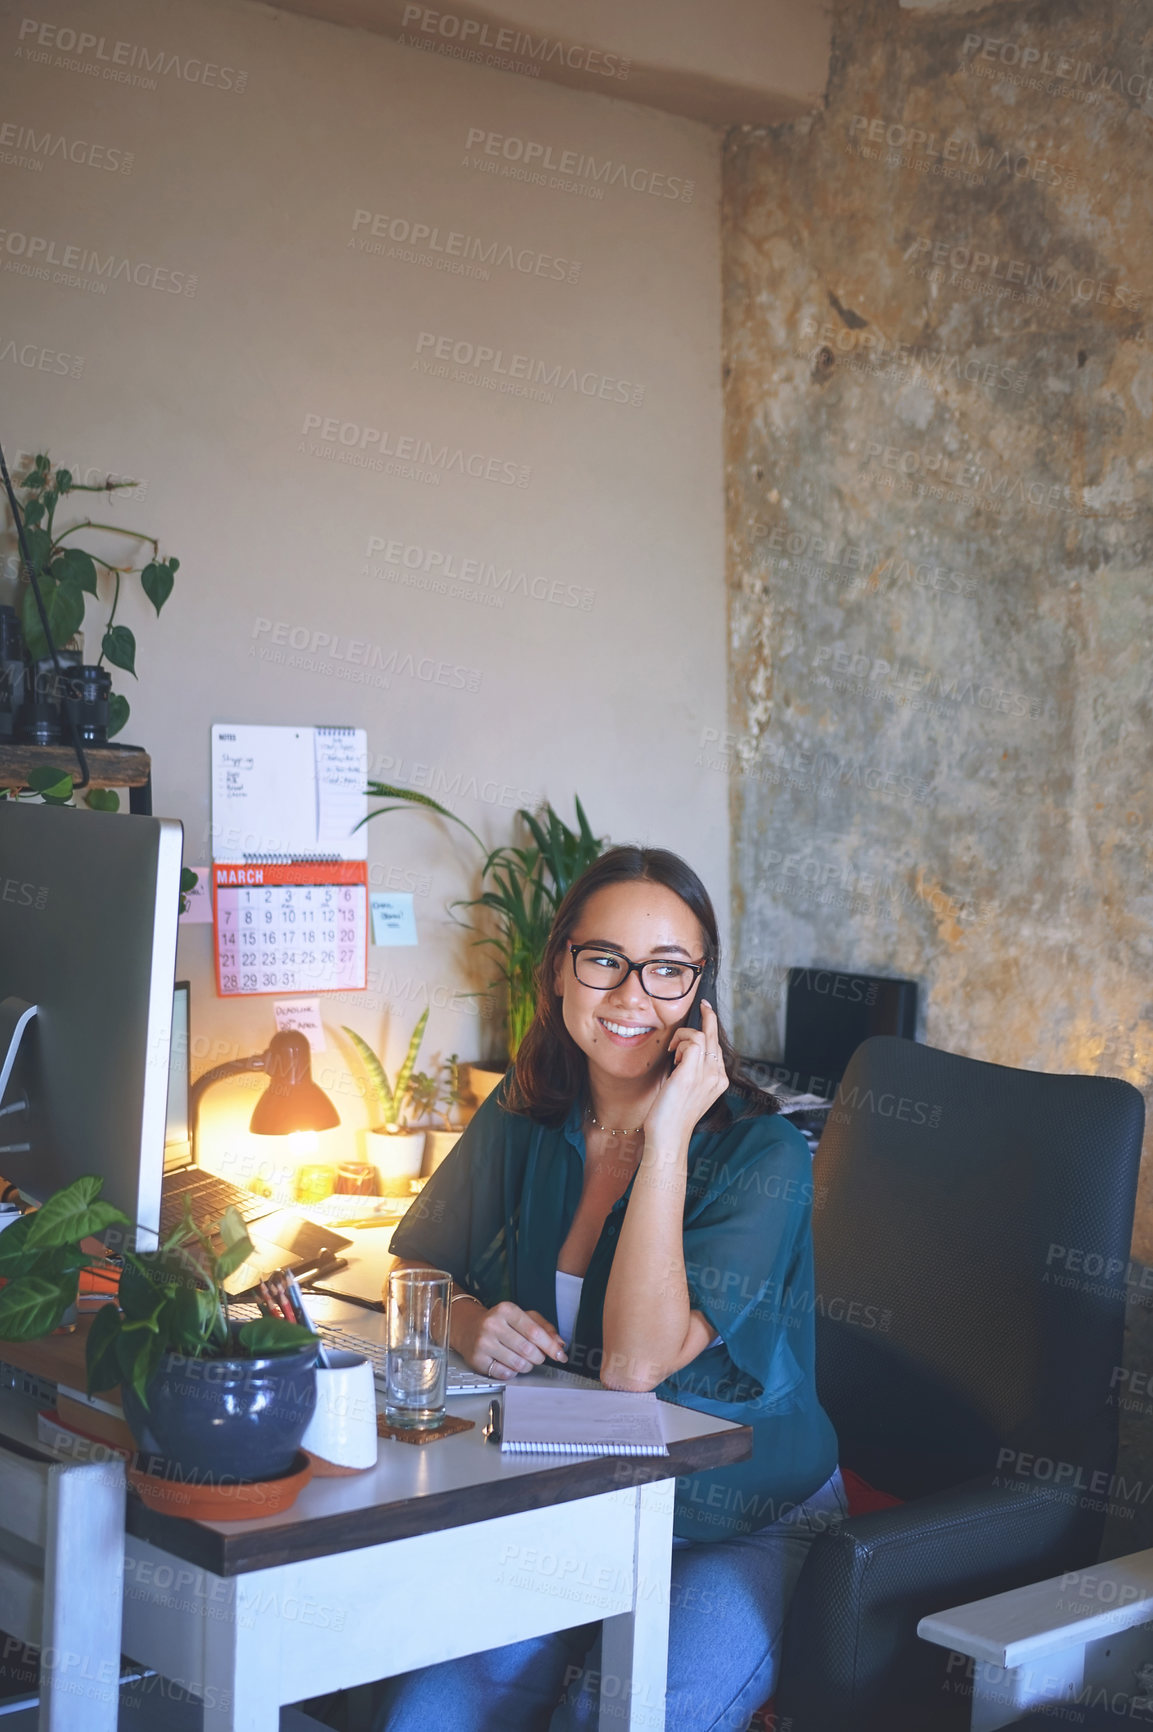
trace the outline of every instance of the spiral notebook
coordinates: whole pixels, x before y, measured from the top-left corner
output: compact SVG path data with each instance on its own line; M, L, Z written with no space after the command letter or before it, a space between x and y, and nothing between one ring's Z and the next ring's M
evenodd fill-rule
M211 730L212 788L212 856L219 863L279 864L366 860L368 852L367 830L362 825L367 813L367 734L353 727L214 724Z
M501 1452L597 1455L667 1455L659 1403L656 1394L512 1383L504 1391L501 1430Z

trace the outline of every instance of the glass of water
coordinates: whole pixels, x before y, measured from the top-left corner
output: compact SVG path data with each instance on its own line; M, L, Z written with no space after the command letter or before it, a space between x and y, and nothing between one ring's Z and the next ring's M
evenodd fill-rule
M419 1428L437 1426L444 1420L450 1301L452 1277L445 1271L427 1269L399 1269L389 1275L388 1298L386 1384L386 1417L393 1426Z

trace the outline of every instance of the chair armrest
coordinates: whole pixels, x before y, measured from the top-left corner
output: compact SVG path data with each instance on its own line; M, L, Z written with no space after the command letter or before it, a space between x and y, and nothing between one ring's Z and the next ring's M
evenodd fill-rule
M1153 1550L1144 1550L950 1608L922 1618L917 1630L921 1638L1006 1670L1043 1660L1050 1655L1153 1621Z
M1093 1561L1100 1535L1100 1518L1043 1487L1025 1493L981 1480L892 1509L849 1519L816 1538L803 1567L786 1622L777 1704L782 1716L793 1715L796 1732L843 1732L866 1703L872 1713L880 1701L893 1703L892 1724L900 1724L896 1708L918 1698L936 1725L967 1724L969 1702L954 1690L969 1673L969 1662L932 1648L917 1637L918 1621L950 1604L983 1598Z

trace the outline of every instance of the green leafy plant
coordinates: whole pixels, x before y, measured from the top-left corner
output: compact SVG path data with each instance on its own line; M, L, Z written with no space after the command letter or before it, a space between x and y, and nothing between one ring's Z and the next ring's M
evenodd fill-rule
M199 881L199 874L187 867L182 865L179 886L179 914L187 914L190 904L189 899Z
M408 1096L412 1106L414 1118L418 1120L440 1118L440 1129L454 1130L453 1116L463 1097L458 1056L454 1053L432 1072L414 1071L409 1081Z
M604 852L604 839L593 836L579 798L575 800L578 829L569 828L550 805L545 807L543 823L523 808L517 814L533 838L527 846L506 845L491 852L485 864L484 879L489 887L459 907L488 910L494 918L496 933L477 941L494 949L508 996L508 1053L513 1059L535 1013L538 968L557 909L572 882Z
M380 1060L369 1045L357 1032L345 1025L344 1030L356 1048L367 1077L370 1091L377 1104L383 1129L392 1133L408 1129L411 1121L408 1108L413 1107L414 1066L428 1020L430 1010L426 1006L413 1031L405 1057L397 1073L395 1087L391 1084Z
M29 771L26 789L47 805L66 806L74 804L75 791L72 773L53 766L40 766ZM91 809L112 812L119 811L120 797L114 789L89 788L84 791L85 804ZM26 799L28 794L22 792L14 794L17 799Z
M158 540L138 530L85 517L63 529L56 522L61 500L76 493L107 493L132 487L136 482L107 480L101 484L77 483L67 468L54 468L46 454L39 454L18 485L23 495L21 510L30 559L39 583L51 636L59 650L83 627L88 597L99 598L101 577L111 579L112 595L97 665L107 663L136 677L136 642L132 630L116 620L123 578L137 573L135 564L117 565L76 545L70 538L86 529L124 537L151 547L152 557L139 571L141 587L158 615L171 594L179 561L173 557L161 559ZM30 582L22 602L22 628L29 656L35 663L51 653ZM125 726L131 709L125 696L113 691L109 700L109 736L114 736Z
M426 795L381 782L369 782L367 795L397 802L371 811L365 821L414 803L463 827L483 851L480 895L454 903L455 908L488 912L493 932L476 920L469 922L479 931L475 941L494 950L498 964L498 983L503 983L507 997L507 1042L509 1059L513 1058L534 1014L536 997L536 974L558 906L574 880L603 853L608 838L594 836L579 797L575 797L577 828L571 828L547 802L539 816L522 807L515 815L528 834L524 845L506 844L488 851L475 832L454 813Z
M73 804L76 791L72 773L53 766L41 766L29 771L26 788L48 805L66 806ZM116 813L120 807L120 798L115 789L89 788L84 791L83 798L90 809ZM188 869L184 868L181 877L181 912L185 912L184 891L194 886L196 875L192 874L193 884L185 886L184 879ZM28 797L20 792L16 797L22 799Z
M147 1384L168 1351L192 1358L247 1358L292 1351L317 1339L307 1328L279 1319L261 1317L238 1325L230 1320L223 1282L254 1253L245 1225L237 1210L229 1207L218 1226L225 1250L217 1254L210 1236L194 1224L187 1203L184 1220L156 1251L141 1252L126 1247L132 1224L122 1212L99 1197L103 1180L90 1175L76 1180L0 1234L0 1276L8 1281L0 1291L0 1339L31 1340L55 1330L76 1300L80 1273L100 1259L81 1250L83 1239L115 1232L125 1247L117 1302L104 1304L94 1316L86 1346L89 1393L127 1383L147 1406Z
M435 1106L439 1092L439 1079L437 1074L418 1071L414 1071L410 1079L408 1089L408 1097L414 1119L420 1121L431 1116Z

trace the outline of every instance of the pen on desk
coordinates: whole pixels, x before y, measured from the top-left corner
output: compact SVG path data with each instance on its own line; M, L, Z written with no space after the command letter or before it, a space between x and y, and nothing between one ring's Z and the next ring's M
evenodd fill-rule
M318 1257L313 1265L303 1265L298 1268L298 1276L303 1284L316 1291L322 1291L316 1285L317 1281L325 1280L332 1274L348 1267L347 1259L326 1251Z

